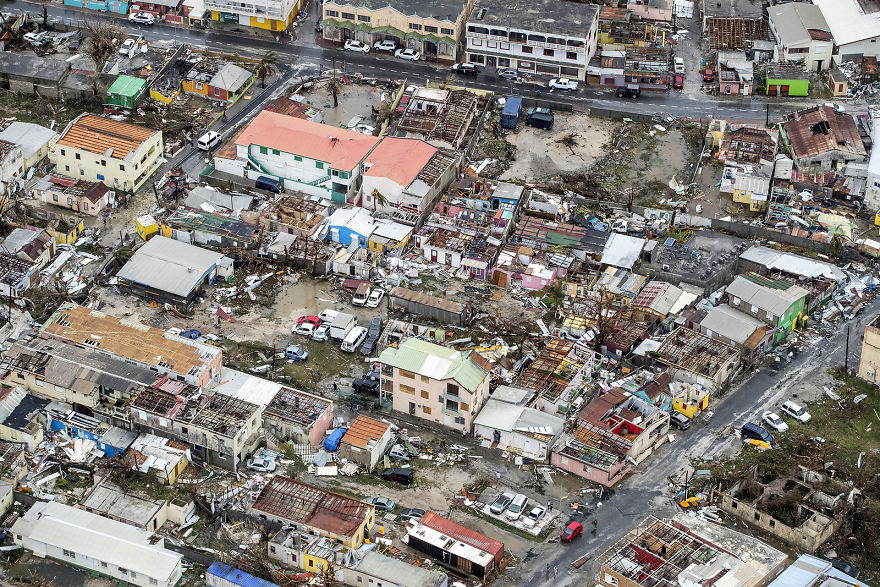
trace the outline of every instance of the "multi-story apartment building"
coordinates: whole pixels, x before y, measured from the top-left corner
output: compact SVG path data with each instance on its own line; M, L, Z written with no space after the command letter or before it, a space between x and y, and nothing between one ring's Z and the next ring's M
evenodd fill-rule
M233 0L205 0L205 8L211 11L212 20L227 23L231 23L274 31L284 31L292 21L302 6L302 0L249 0L245 2Z
M381 365L381 388L380 395L385 402L391 396L393 409L464 432L470 432L475 416L489 397L489 380L491 365L476 352L460 351L410 337L396 348L388 348L381 354L378 361Z
M536 3L519 0L508 2L491 2L484 0L475 6L467 25L466 40L466 61L490 68L512 68L524 74L567 77L585 81L587 66L596 51L597 46L599 6L561 0L542 0Z
M142 126L113 120L92 114L85 113L70 122L55 142L50 145L49 158L56 166L56 171L65 176L88 181L99 181L111 188L132 192L137 191L158 168L163 160L163 144L162 133Z
M366 0L356 3L339 0L329 0L323 3L323 35L325 39L341 42L351 39L356 39L372 45L375 41L390 40L402 46L417 50L426 57L444 61L457 60L458 50L463 39L464 25L473 7L474 0L433 0L418 2L410 0Z

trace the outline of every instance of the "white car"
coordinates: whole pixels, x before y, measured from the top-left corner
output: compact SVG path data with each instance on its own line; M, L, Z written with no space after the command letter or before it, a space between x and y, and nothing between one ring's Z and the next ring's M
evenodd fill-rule
M373 289L364 305L369 308L374 308L378 307L386 292L381 288L378 287Z
M358 52L367 53L370 51L370 46L360 41L350 40L345 42L344 49L346 50Z
M408 60L417 61L422 57L418 51L411 49L399 49L394 53L395 57Z
M533 528L542 519L546 512L546 508L542 506L536 506L529 512L523 520L523 525L528 528Z
M316 329L315 325L310 322L303 322L298 324L294 328L294 333L297 334L309 337L313 336Z
M322 324L321 326L317 327L312 335L312 339L319 342L327 341L329 339L329 335L331 326L328 324Z
M136 42L134 38L129 38L124 41L120 47L119 51L118 51L120 55L127 55L134 49Z
M780 408L783 413L803 423L807 423L811 421L811 414L808 412L801 406L791 400L784 402Z
M277 467L277 463L273 461L261 457L257 457L247 461L246 464L247 468L253 470L261 472L271 472L275 471Z
M155 23L155 18L153 14L146 12L138 12L129 15L129 22L138 24L151 25Z
M385 40L381 41L377 41L372 47L378 51L394 52L397 48L397 45L394 41L390 40Z
M180 336L182 334L183 330L183 329L175 327L171 328L169 328L166 332L169 334Z
M677 56L674 60L674 73L679 74L685 74L685 67L683 58Z
M767 411L762 414L762 421L775 431L778 432L783 432L788 430L788 425L783 421L781 417L773 412Z
M574 80L566 78L553 78L548 82L548 86L552 89L559 89L571 91L577 90L578 84L577 80Z

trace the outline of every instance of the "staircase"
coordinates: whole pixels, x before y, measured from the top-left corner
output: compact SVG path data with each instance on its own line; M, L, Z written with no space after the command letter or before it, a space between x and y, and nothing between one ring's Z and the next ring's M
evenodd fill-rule
M317 186L326 182L330 180L332 178L328 175L326 175L315 180L308 182L305 183L308 185L313 186Z

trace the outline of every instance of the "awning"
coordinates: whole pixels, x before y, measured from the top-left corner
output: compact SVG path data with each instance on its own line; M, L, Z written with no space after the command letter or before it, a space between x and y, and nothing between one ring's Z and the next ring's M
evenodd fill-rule
M488 266L488 262L476 259L466 258L461 260L461 264L462 266L485 270Z
M342 283L342 287L349 289L357 289L360 285L365 284L372 284L372 282L368 280L364 280L358 279L351 278L345 279Z

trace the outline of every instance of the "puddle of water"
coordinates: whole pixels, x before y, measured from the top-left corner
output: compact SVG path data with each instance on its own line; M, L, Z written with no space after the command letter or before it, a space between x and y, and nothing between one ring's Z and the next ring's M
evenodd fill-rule
M644 153L639 153L632 162L634 173L645 182L656 181L667 183L673 174L676 174L681 182L681 171L690 164L691 149L682 133L678 130L674 129L657 136L656 146L647 159L643 157Z
M372 107L379 107L382 90L369 86L346 85L342 87L339 96L339 106L334 109L332 96L325 86L321 86L302 96L304 102L323 110L325 124L335 126L346 125L354 116L364 116L364 124L371 124Z
M368 326L374 316L384 316L386 309L384 299L379 308L368 308L353 306L347 301L339 301L336 292L331 290L330 282L323 280L316 280L308 278L302 278L296 284L286 280L280 285L280 289L268 313L268 318L286 321L294 321L301 315L316 315L325 309L333 309L356 316L359 325Z

